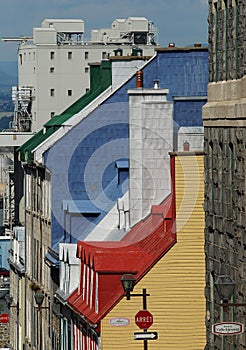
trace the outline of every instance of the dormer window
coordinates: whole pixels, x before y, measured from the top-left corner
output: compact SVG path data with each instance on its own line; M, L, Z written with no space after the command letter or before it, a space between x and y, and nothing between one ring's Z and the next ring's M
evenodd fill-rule
M115 162L115 166L118 170L118 184L120 185L128 178L129 174L129 161L127 160L119 160Z

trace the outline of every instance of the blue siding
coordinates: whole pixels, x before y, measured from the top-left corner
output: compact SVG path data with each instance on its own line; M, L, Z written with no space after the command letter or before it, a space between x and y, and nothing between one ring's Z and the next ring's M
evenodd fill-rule
M112 207L117 199L123 194L122 188L127 189L124 183L118 184L118 170L115 166L115 161L122 159L128 159L128 97L127 90L135 87L135 75L100 106L62 138L56 142L45 155L45 164L51 172L52 176L52 242L53 248L59 242L64 240L75 242L84 239L95 225L103 218ZM156 57L149 62L143 69L144 77L144 88L153 88L153 79L160 79L160 87L169 89L168 100L173 101L175 97L206 96L208 79L208 51L182 51L178 52L160 51ZM174 120L177 126L202 126L202 105L206 102L193 99L186 101L174 101ZM89 200L99 209L100 215L89 214L65 215L62 206L63 200ZM123 175L124 181L128 176L128 172ZM66 220L66 229L63 228Z
M106 104L100 107L88 117L82 121L67 134L56 143L45 155L45 163L52 174L52 246L63 240L75 242L79 239L84 239L89 232L102 218L112 207L117 199L123 195L122 184L118 185L118 169L114 166L117 160L128 158L128 104L124 103ZM100 216L80 214L72 216L70 227L66 217L66 230L64 230L64 213L62 209L63 200L90 200L99 210ZM123 187L127 190L127 185Z
M148 64L143 68L144 80L144 88L153 88L155 79L160 79L160 87L169 89L168 100L173 101L175 97L203 96L207 96L208 74L208 50L203 51L179 51L171 52L173 51L158 52L158 55ZM184 119L180 116L178 108L174 110L174 121L180 126L202 126L202 111L201 107L205 104L206 100L202 101L185 101L187 102L182 101L182 108L187 110L187 112L182 111L182 115L186 114ZM128 83L121 88L119 92L110 98L110 102L116 102L120 100L127 102L128 100L127 90L135 87L135 77L132 77ZM189 112L189 120L195 124L187 125L187 115Z
M192 100L190 101L175 101L174 104L174 111L176 126L180 127L181 126L201 126L203 125L202 118L202 107L206 101L205 100L199 101Z

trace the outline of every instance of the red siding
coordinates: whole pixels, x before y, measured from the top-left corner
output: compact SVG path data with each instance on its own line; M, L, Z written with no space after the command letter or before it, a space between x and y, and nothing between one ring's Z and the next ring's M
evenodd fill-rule
M82 264L81 269L81 281L83 278L84 264L94 270L98 275L98 314L95 307L96 287L95 282L93 285L93 307L86 303L87 297L83 301L81 288L80 294L78 289L69 297L68 302L75 311L84 315L88 322L94 324L98 323L119 301L124 295L120 279L124 273L133 273L137 283L151 268L176 242L176 233L174 229L175 215L173 208L173 199L171 195L159 205L153 205L151 214L134 226L125 236L120 242L78 242L78 256L81 260Z

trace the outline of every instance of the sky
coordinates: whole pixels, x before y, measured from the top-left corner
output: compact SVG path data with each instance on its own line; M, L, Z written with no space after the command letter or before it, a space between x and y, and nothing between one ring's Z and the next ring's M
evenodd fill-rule
M178 46L188 45L196 43L207 43L207 32L208 0L117 0L0 0L1 9L0 18L0 37L8 37L31 36L33 27L40 27L41 23L45 18L76 19L83 19L85 23L85 39L89 40L91 29L110 28L113 21L117 18L127 18L132 16L139 17L146 17L149 21L153 21L158 30L158 41L161 47L166 47L168 43L173 42ZM17 61L17 43L4 43L0 41L0 61Z

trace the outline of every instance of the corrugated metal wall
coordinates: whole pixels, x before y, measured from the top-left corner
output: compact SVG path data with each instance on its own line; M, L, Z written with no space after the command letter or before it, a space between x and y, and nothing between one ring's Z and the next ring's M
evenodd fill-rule
M205 345L205 300L204 296L205 276L204 231L203 197L204 193L203 170L203 155L196 155L187 153L174 156L176 177L175 183L176 191L177 219L177 244L151 269L134 290L134 293L141 293L143 288L147 288L147 292L151 294L147 299L147 308L154 316L154 324L149 328L149 332L158 331L158 340L148 340L148 349L177 350L178 348L203 350ZM102 322L102 350L128 349L143 349L143 341L134 340L134 332L142 331L135 324L135 315L142 307L142 297L133 297L130 301L122 300L108 315ZM110 318L130 318L130 324L126 326L110 326Z

